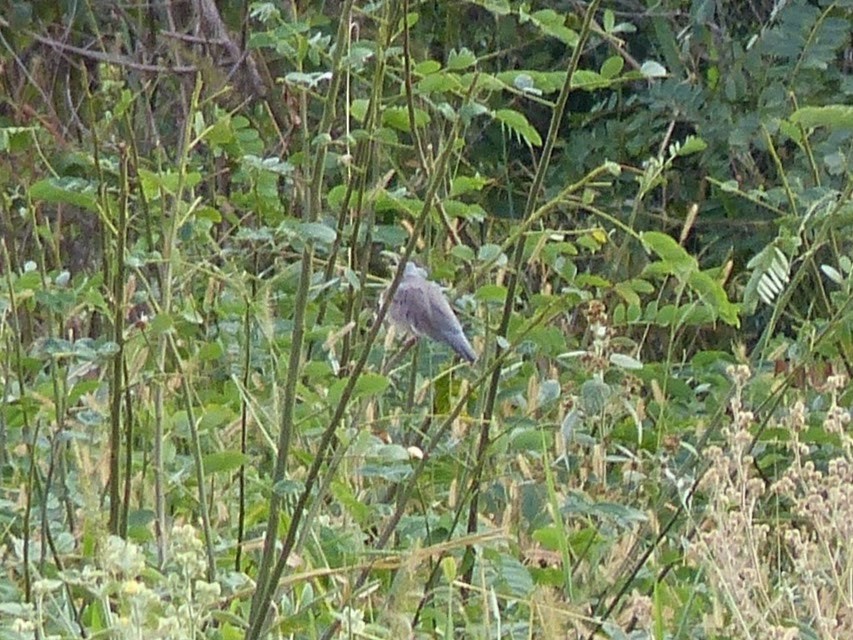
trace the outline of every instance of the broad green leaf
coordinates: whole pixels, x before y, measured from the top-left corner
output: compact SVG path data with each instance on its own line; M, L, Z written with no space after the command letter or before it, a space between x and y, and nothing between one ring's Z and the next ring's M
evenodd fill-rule
M539 388L538 396L537 400L540 407L556 400L560 398L562 393L562 389L558 380L552 379L544 380Z
M0 127L0 152L10 151L15 152L30 148L30 144L33 136L37 130L35 127Z
M455 197L473 191L480 191L483 187L492 181L479 175L473 176L458 176L453 179L451 183L451 189L450 196Z
M831 129L853 129L853 106L837 104L823 106L805 107L799 109L792 114L790 120L807 128L818 127L827 127Z
M487 284L478 288L475 294L475 298L480 301L488 303L502 303L506 300L507 289L503 286L495 284Z
M480 247L477 257L481 262L495 262L499 266L504 266L507 262L507 257L504 253L501 246L496 244L485 244Z
M501 593L509 593L520 598L527 598L533 591L535 586L528 570L518 559L508 553L499 553L492 559L495 583ZM488 559L489 553L484 553L484 557Z
M79 178L47 178L37 182L29 188L29 195L33 200L51 203L61 203L68 204L96 212L98 208L95 183Z
M439 92L443 93L450 92L461 92L463 88L458 76L454 74L441 72L428 75L417 82L416 87L420 93L426 93Z
M607 79L611 79L617 77L624 67L624 60L621 56L615 55L608 58L601 66L600 75Z
M238 451L221 451L204 456L203 461L204 470L206 474L225 472L225 473L235 471L242 466L251 462L250 457Z
M425 60L413 66L413 73L424 76L435 73L441 69L441 63L435 60Z
M391 107L382 112L382 123L399 131L410 132L410 123L408 109L405 107ZM415 107L414 114L415 127L423 127L431 121L429 114L425 111Z
M365 99L355 99L350 104L350 116L359 122L364 122L369 104L369 100Z
M486 217L486 213L482 206L476 203L469 204L458 200L448 200L443 203L446 213L452 218L459 218L470 219L478 221L483 221Z
M353 396L359 398L368 396L381 394L388 388L390 381L387 377L377 373L365 373L361 375L356 383Z
M683 157L703 151L708 147L707 143L700 137L691 135L686 138L683 143L679 146L677 154L678 157Z
M312 240L324 244L333 244L337 236L335 229L322 223L316 222L310 222L308 223L301 223L298 227L299 233L302 238Z
M638 294L630 284L626 282L615 283L614 288L615 292L629 304L638 305L640 304L640 299Z
M611 84L610 80L604 77L595 71L583 69L579 69L572 75L572 87L589 91L607 87Z

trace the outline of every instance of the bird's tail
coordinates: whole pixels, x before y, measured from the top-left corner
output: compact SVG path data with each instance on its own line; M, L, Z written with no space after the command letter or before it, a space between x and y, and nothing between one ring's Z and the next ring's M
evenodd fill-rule
M447 336L446 341L449 346L463 359L470 363L474 363L477 359L477 355L464 333L460 332Z

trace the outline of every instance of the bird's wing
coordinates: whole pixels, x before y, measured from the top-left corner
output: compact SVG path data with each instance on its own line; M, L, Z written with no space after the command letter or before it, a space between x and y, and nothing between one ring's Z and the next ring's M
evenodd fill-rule
M402 328L413 333L420 334L424 333L422 328L423 324L422 318L428 313L428 304L422 290L421 281L411 278L404 278L400 283L389 308L389 314L393 323Z
M449 345L456 353L469 362L474 362L477 357L470 343L464 334L461 324L440 287L416 274L409 274L400 283L390 306L389 315L392 322L403 329L416 335L425 335L432 339Z
M419 297L425 312L418 318L420 325L416 329L435 340L446 341L449 335L460 333L462 329L459 321L440 287L435 282L423 281Z

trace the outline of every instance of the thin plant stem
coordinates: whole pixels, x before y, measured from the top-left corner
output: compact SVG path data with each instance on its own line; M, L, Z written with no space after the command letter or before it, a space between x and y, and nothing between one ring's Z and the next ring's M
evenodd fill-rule
M577 43L568 64L565 80L553 111L548 133L545 139L541 157L528 194L523 220L527 220L533 215L547 171L553 149L559 135L559 129L566 111L574 72L578 68L585 44L591 32L592 21L601 0L592 0L587 7ZM470 534L476 531L479 511L479 489L486 461L490 439L490 426L493 419L501 373L501 369L494 369L489 382L481 420L480 436L475 459L475 469L469 486L471 495L467 530ZM514 245L513 268L508 277L506 298L498 332L499 337L506 338L515 305L515 298L523 261L525 238L521 234ZM463 560L461 572L465 581L470 584L474 567L474 549L468 546ZM496 357L501 355L501 346L496 346Z

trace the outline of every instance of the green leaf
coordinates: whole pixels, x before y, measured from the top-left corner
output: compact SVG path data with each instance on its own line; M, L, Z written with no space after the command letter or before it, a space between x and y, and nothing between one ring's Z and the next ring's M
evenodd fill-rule
M618 295L624 299L627 304L640 305L640 299L637 293L629 283L623 282L614 284L614 290Z
M482 206L476 203L467 203L456 200L448 200L443 203L446 213L452 218L461 218L479 221L483 221L487 216L485 211Z
M301 86L313 89L320 83L327 80L331 80L333 74L329 71L321 72L306 73L300 72L290 72L285 75L285 83L292 85Z
M670 236L661 232L648 231L641 234L641 238L644 245L649 249L654 252L666 263L673 266L677 270L685 273L697 269L698 265L695 259L680 245Z
M478 288L475 294L475 298L479 301L490 303L502 303L506 300L507 289L503 286L495 284L487 284Z
M98 208L95 184L80 178L49 178L38 181L29 188L29 195L33 200L51 203L61 203L68 204L92 211L97 212Z
M508 260L501 246L496 244L484 244L479 248L477 259L483 262L495 262L498 266L502 266L506 265Z
M793 123L800 124L806 128L821 127L827 127L831 129L853 129L853 106L837 104L812 107L804 107L797 110L791 115L790 119Z
M331 245L337 237L336 231L331 227L322 223L316 222L302 223L298 226L300 236L306 239L324 244Z
M620 368L628 370L638 370L643 368L642 362L626 354L616 353L612 353L609 358L610 363Z
M615 55L608 58L601 66L600 75L607 79L612 79L620 74L624 66L624 60L621 56Z
M355 385L354 394L355 399L373 395L378 395L382 393L388 388L390 381L387 377L377 373L364 373L359 378Z
M501 109L493 113L493 117L503 125L508 127L514 133L524 140L528 144L532 146L542 146L542 141L540 135L523 114L514 110L508 109Z
M597 379L589 379L581 387L580 400L581 408L589 415L594 415L599 413L603 410L611 395L612 391L609 385Z
M382 124L407 133L410 131L410 123L407 107L390 107L383 112L382 117ZM431 119L428 113L421 109L415 108L414 113L415 127L422 127L429 123Z
M355 99L350 104L350 115L359 122L364 122L369 104L369 100L365 99Z
M497 16L505 16L510 14L512 10L509 0L472 0L470 4L475 4L482 7Z
M677 156L682 157L703 151L708 147L707 143L700 137L691 135L687 137L679 147L678 146Z
M426 60L414 65L413 69L414 73L424 76L435 73L441 69L441 63L435 60Z
M591 70L579 69L572 75L572 88L581 89L589 91L608 87L611 83L610 80L596 72Z
M416 87L420 93L427 93L438 92L443 93L452 92L461 92L463 88L461 83L457 75L443 72L439 73L434 73L425 77L418 81Z
M579 37L577 32L565 26L566 20L566 16L551 9L543 9L528 15L521 14L522 21L528 20L537 26L546 35L556 38L570 47L575 47L579 41Z
M476 64L477 60L476 56L469 50L463 47L461 50L457 51L453 49L448 56L447 69L449 70L458 71L463 70Z
M640 71L643 76L648 79L662 78L667 76L668 74L667 70L659 63L655 61L647 61L642 64Z
M226 473L234 471L238 469L243 465L250 463L251 459L250 457L238 451L221 451L204 456L203 461L204 470L206 474L213 473Z
M491 182L490 179L481 176L478 174L474 176L458 176L453 179L451 183L450 197L455 197L473 191L480 191L483 187Z
M716 315L726 323L735 327L739 326L739 306L730 302L725 291L719 282L704 271L697 271L689 275L688 283L707 307Z

